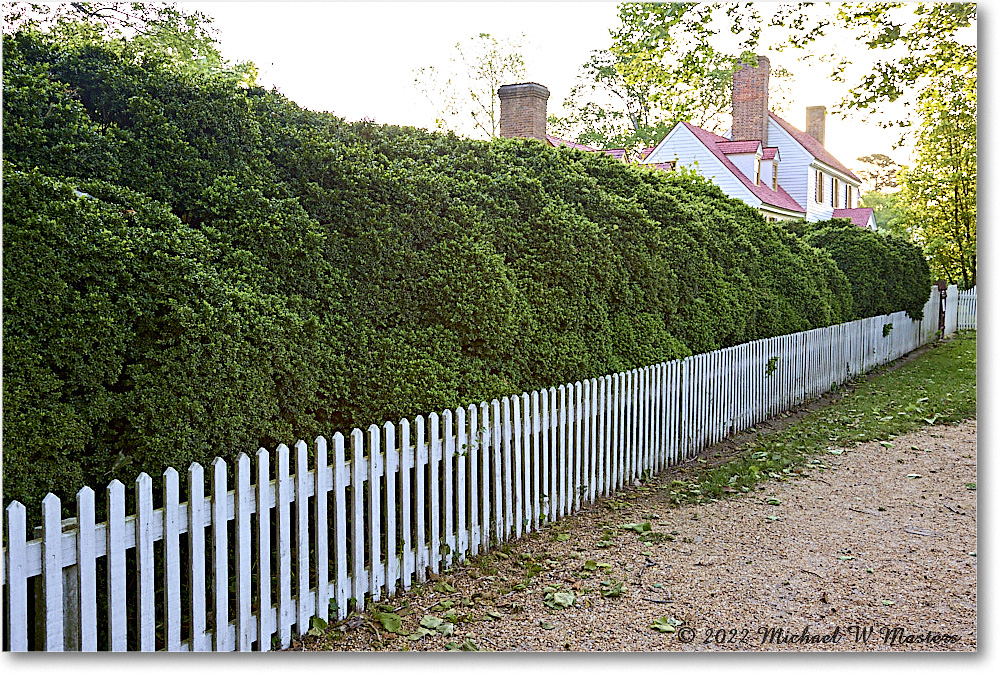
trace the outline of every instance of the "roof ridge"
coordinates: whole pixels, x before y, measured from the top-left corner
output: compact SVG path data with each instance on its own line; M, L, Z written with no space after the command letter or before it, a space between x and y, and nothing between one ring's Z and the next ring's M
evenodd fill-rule
M860 183L862 181L855 174L838 160L818 141L807 133L795 127L772 111L768 110L768 115L791 136L801 146L815 158Z

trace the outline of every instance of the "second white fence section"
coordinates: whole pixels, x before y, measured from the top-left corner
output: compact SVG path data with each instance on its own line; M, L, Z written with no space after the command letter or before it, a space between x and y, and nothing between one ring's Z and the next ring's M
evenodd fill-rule
M946 288L945 299L944 323L942 336L947 336L952 334L957 330L958 324L959 293L957 285L951 285Z
M749 343L670 362L379 426L296 445L239 456L233 467L217 457L207 473L195 463L182 475L171 467L162 476L161 508L154 508L153 480L144 473L135 481L136 514L125 516L125 486L115 480L104 493L110 520L95 524L95 492L86 486L77 494L77 518L62 522L59 499L51 494L42 502L44 525L38 537L28 540L25 507L15 501L6 508L7 541L2 570L7 593L7 649L246 651L288 646L294 634L307 633L312 619L344 618L352 604L390 596L449 566L571 514L593 500L687 458L728 435L747 428L874 367L892 361L935 338L939 297L934 293L925 309L925 321L911 321L903 312ZM106 589L106 603L98 607L98 585Z
M963 330L970 329L975 330L977 327L977 290L974 286L973 288L958 293L957 302L957 330Z

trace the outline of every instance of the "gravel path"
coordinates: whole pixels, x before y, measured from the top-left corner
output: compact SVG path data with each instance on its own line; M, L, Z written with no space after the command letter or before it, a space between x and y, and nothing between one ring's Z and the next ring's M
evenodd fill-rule
M350 627L292 645L295 650L438 650L472 641L479 649L549 651L839 650L846 651L977 650L976 420L956 425L934 426L894 439L890 446L873 442L821 457L805 477L762 484L757 491L712 504L676 507L666 502L669 472L650 484L601 501L578 514L511 545L500 555L472 562L421 588L415 588L390 600L404 620L401 632L412 633L424 615L455 620L453 636L435 634L414 640L382 631L376 622L355 620ZM642 535L619 526L650 521L653 534ZM602 597L618 582L622 582L620 597ZM650 626L658 619L673 632L660 633Z

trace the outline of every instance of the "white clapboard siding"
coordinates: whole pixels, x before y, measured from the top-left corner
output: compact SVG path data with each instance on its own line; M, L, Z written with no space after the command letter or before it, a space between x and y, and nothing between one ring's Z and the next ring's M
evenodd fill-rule
M244 651L290 645L293 631L308 632L314 617L324 621L346 618L350 605L391 595L448 566L572 514L590 502L686 459L712 444L920 347L937 336L940 293L932 292L920 322L900 312L753 342L673 361L414 418L414 430L406 420L350 432L350 456L342 433L332 435L332 462L326 438L316 438L313 469L305 441L294 444L294 476L290 474L292 454L287 445L278 445L273 469L268 449L258 449L253 472L250 458L241 453L232 467L219 457L211 465L211 494L206 496L204 469L197 463L187 469L187 502L180 502L180 475L171 467L162 475L163 507L153 509L153 478L143 473L135 481L135 515L125 515L125 487L117 480L107 485L107 522L95 523L95 494L87 486L76 493L76 518L62 520L62 504L54 494L42 500L41 525L29 541L25 506L7 504L2 576L6 589L7 650L87 650ZM946 331L975 327L975 291L948 290ZM107 612L97 612L98 583L107 584ZM98 617L106 615L107 644L98 644ZM37 616L34 641L29 643L29 606ZM107 572L104 580L96 578L101 558ZM154 543L161 542L162 564L154 556Z

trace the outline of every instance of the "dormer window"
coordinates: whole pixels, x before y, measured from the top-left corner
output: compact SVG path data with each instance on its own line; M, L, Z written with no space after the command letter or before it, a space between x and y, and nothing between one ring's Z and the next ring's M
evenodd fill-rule
M824 176L822 172L816 169L815 174L815 201L821 205L824 201Z
M761 185L760 177L761 179L761 161L759 157L755 157L755 177L754 181L755 185Z
M838 205L838 201L840 186L840 181L836 178L832 178L831 202L831 206L837 209Z
M772 164L772 190L777 191L778 184L777 182L778 172L778 168L777 163L775 160Z

